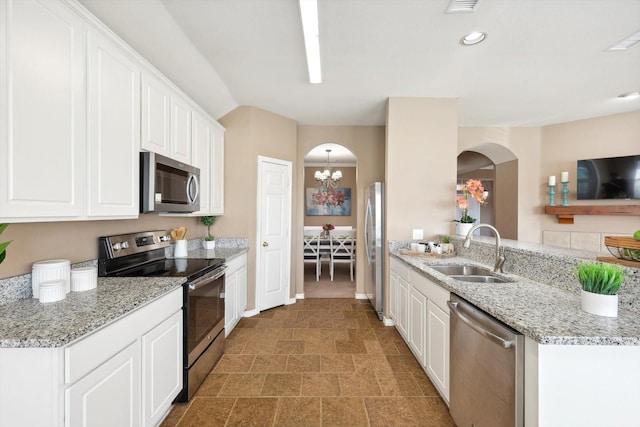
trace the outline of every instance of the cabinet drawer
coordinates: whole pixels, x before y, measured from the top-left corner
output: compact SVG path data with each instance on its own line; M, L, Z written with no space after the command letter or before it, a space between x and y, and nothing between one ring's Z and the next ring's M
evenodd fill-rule
M227 265L228 267L225 274L229 275L234 273L247 264L247 254L245 253L241 255L228 262Z
M137 340L142 335L157 325L177 311L182 308L182 288L177 288L169 293L109 324L91 334L68 346L64 350L65 380L67 384L73 383L103 363L121 350Z
M390 257L390 269L398 274L398 276L408 282L409 280L409 267L401 261L397 260L396 258Z

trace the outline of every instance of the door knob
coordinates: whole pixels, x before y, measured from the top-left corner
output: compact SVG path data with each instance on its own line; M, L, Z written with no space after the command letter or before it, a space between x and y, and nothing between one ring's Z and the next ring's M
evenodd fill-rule
M264 241L262 244L263 247L265 247L269 246L268 242Z

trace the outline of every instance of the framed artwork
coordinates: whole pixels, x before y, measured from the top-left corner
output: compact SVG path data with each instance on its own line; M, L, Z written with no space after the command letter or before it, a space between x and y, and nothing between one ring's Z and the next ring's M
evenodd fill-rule
M306 215L311 216L351 216L351 188L339 188L329 189L328 188L306 188Z

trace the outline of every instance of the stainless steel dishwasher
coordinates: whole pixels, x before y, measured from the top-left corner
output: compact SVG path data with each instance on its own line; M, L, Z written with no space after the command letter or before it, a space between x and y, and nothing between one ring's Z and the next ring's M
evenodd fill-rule
M451 294L448 304L451 312L450 321L450 413L458 427L522 427L524 423L524 339L523 335L502 323L455 294Z

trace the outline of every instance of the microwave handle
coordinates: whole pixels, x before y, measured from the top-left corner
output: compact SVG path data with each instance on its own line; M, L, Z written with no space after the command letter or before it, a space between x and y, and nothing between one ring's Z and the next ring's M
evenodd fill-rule
M190 174L187 184L186 193L187 191L187 200L188 198L190 204L192 204L198 199L199 189L199 185L198 180L196 175L192 174ZM192 191L193 188L196 191ZM192 195L193 192L193 197Z

